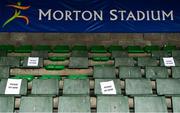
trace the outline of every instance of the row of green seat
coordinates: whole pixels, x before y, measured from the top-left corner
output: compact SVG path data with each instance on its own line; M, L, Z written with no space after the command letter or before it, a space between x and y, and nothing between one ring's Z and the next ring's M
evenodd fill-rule
M39 95L59 95L59 80L57 79L33 79L32 84L32 89L30 94ZM151 83L150 79L125 79L125 94L128 95L153 95L153 92ZM63 91L63 95L89 95L90 93L90 83L89 79L64 79ZM166 95L170 96L175 95L180 95L180 79L156 79L157 95ZM116 89L116 94L118 95L122 94L121 89L120 79L95 79L95 83L94 94L97 95L104 95L101 90L101 88L100 83L109 81L113 81ZM27 80L23 79L21 85L20 94L16 95L18 96L21 95L25 95L29 94L27 92L28 85L27 87ZM0 93L1 95L5 95L5 91L7 82L7 79L1 79L0 84Z
M59 97L58 106L58 113L91 113L91 106L90 97L88 96L61 96ZM97 96L97 113L130 113L130 111L128 101L128 97L124 96ZM145 112L156 113L168 113L168 108L165 97L161 96L143 96L139 97L134 97L134 109L135 113ZM53 99L52 97L42 96L41 97L37 96L29 96L27 97L21 97L19 111L19 113L26 113L24 112L37 113L44 112L49 113L53 113ZM5 113L13 113L15 109L15 104L14 106L15 101L14 97L0 97L0 112ZM178 97L174 96L173 98L172 96L172 105L173 113L177 113L180 112L180 106L179 108L180 102L180 97Z
M177 49L176 46L172 45L166 45L162 47L154 45L152 46L147 46L143 47L139 46L128 46L127 48L121 47L123 46L114 45L107 47L106 47L102 45L96 45L92 46L89 48L86 46L82 45L78 45L74 46L71 48L67 45L59 45L52 47L48 45L38 45L33 47L32 45L23 45L15 47L12 45L0 45L0 50L6 51L9 52L26 53L28 53L32 51L33 50L39 50L44 51L44 50L49 52L62 53L67 53L71 51L72 50L79 50L83 51L90 50L90 52L97 53L103 53L115 51L121 51L126 50L130 53L141 53L154 51L163 50L169 52L170 52Z

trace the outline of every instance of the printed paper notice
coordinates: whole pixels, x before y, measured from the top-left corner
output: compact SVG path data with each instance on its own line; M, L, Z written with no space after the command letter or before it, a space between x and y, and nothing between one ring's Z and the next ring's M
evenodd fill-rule
M175 63L173 57L166 57L168 58L163 58L164 64L164 65L168 67L175 66Z
M27 66L38 66L39 61L39 57L30 57L28 58L28 62Z
M20 92L21 85L22 79L8 79L7 82L5 92L5 94L19 94Z
M102 94L116 94L116 91L115 86L113 81L109 81L105 82L102 82L100 83Z

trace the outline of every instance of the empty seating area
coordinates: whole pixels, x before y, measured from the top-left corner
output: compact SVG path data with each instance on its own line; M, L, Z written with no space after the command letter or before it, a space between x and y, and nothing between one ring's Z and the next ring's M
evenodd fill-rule
M73 112L82 113L130 113L151 112L175 113L180 112L180 57L180 48L172 45L161 46L147 46L143 47L139 46L132 46L124 47L115 45L106 47L101 45L91 46L77 45L73 46L61 45L54 46L44 45L35 46L27 45L18 46L18 47L11 45L0 45L0 112L9 113L17 112L22 113L26 112L69 113ZM22 79L19 94L5 94L8 79ZM109 94L103 93L103 83L108 85L108 82L114 83L110 86L113 88L108 90L115 90L115 92ZM165 66L163 59L165 57L174 57L175 66ZM35 61L37 65L28 63L30 59Z

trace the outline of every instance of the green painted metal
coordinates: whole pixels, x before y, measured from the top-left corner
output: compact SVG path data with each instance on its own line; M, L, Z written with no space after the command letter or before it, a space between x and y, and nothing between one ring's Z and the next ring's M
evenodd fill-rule
M149 96L143 96L145 97L141 96L143 97L134 97L135 103L135 113L168 113L166 102L165 97L153 96L147 97Z
M43 58L39 58L38 66L28 66L28 58L30 57L26 57L21 61L23 61L22 64L22 66L20 67L25 68L39 68L43 67L44 63Z
M54 61L64 61L68 59L68 57L64 56L51 56L53 57L48 57L49 60Z
M156 58L146 57L138 57L138 66L143 66L141 67L146 66L158 66L158 62L157 62Z
M139 67L128 67L124 66L126 67L122 66L120 67L119 68L119 78L123 79L132 78L141 78L142 76L141 72L141 68Z
M33 46L33 50L38 51L46 51L51 52L51 46L47 45L38 45L34 47Z
M50 64L43 67L47 70L61 70L65 69L65 66L61 65L58 65Z
M180 50L172 50L172 57L179 57L180 55Z
M147 78L153 79L162 78L168 78L168 69L165 67L146 67L145 70L146 75L145 73L146 77Z
M38 79L54 79L61 80L63 78L59 75L43 75Z
M111 45L108 49L109 52L118 51L123 51L124 50L122 46L115 45Z
M27 112L32 113L44 113L42 112L47 113L53 113L53 99L52 97L48 97L39 96L35 97L22 97L20 103L19 113L29 113Z
M93 53L106 53L107 51L105 47L101 45L95 45L90 47L90 51Z
M70 49L68 45L58 45L54 47L53 50L54 53L66 53L70 52Z
M140 46L129 46L127 47L128 53L144 53L144 51L142 47Z
M32 45L23 45L16 47L14 51L14 52L19 53L31 53L32 49Z
M34 79L32 82L32 90L31 94L35 94L46 95L58 95L59 93L59 80L57 79Z
M112 51L112 58L124 57L128 57L128 52L126 51Z
M0 66L0 79L7 78L10 76L10 67L8 66Z
M171 52L174 50L176 50L176 46L174 45L165 45L163 48L164 51Z
M152 90L151 81L148 79L126 79L125 82L125 91L127 95L149 95L153 93Z
M172 67L172 78L180 78L180 67Z
M35 78L34 75L30 75L26 74L28 75L16 75L13 77L11 78L18 79L26 79L27 81L31 81Z
M16 96L22 95L26 95L27 93L27 89L28 85L27 80L23 79L21 83L20 94L15 94L15 96L18 95ZM4 95L5 93L6 86L7 82L8 79L1 79L0 84L0 95Z
M106 65L96 65L98 66L94 66L93 77L96 78L105 78L103 79L108 78L116 78L115 67L114 66Z
M93 56L92 59L94 61L106 61L110 60L110 57L106 56Z
M172 97L172 103L173 113L179 113L180 111L180 105L179 107L180 103L180 97Z
M158 51L153 51L151 52L151 56L155 58L166 57L170 56L168 52L166 51L160 50Z
M161 48L159 46L155 45L150 45L152 46L145 46L144 49L145 52L150 53L153 51L159 51Z
M12 67L19 67L20 65L20 58L16 57L0 57L0 65L4 65Z
M101 91L101 88L100 83L103 82L113 81L116 89L116 94L119 94L117 95L121 94L120 80L118 79L95 79L95 94L98 95L103 95Z
M83 45L76 45L72 47L72 51L87 51L87 49L88 51L87 46Z
M70 68L88 68L89 64L88 57L70 57L69 69Z
M7 55L7 51L5 50L0 50L0 57L6 57Z
M0 50L6 51L9 52L13 52L14 50L14 46L12 45L0 45Z
M97 99L97 113L127 113L131 112L129 110L128 101L128 97L122 96L98 96Z
M75 57L88 57L88 51L80 50L73 50L72 53L72 55L70 56Z
M14 106L15 101L14 97L5 97L1 96L0 99L0 113L14 113L14 109L15 105Z
M32 51L30 56L33 57L38 57L46 59L48 59L48 51L44 51L40 50L42 51Z
M68 96L70 97L66 96L62 96L59 98L58 113L91 113L90 104L90 97L88 96Z
M126 57L127 58L115 58L115 67L124 66L134 66L135 65L135 61L134 58L130 58Z
M179 95L180 93L180 79L156 79L157 87L157 94L160 95Z
M80 74L78 75L69 75L65 78L72 79L88 79L88 75L84 75Z
M89 79L75 79L77 80L73 79L64 79L63 94L71 94L69 95L74 94L87 94L87 96L90 92L89 90L90 88L89 83Z

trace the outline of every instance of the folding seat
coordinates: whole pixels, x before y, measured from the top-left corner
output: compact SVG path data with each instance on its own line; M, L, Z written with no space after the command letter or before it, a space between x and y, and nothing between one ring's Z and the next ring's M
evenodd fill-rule
M45 79L42 78L38 79L34 79L32 82L32 89L31 94L35 94L46 95L58 95L59 93L59 80L57 79L47 79L49 78Z
M140 67L134 67L120 66L119 69L119 78L121 79L134 78L142 78L141 69Z
M134 104L135 108L135 113L149 113L147 112L152 113L168 113L166 102L165 97L157 96L141 96L137 97L134 97L134 102L135 106Z
M146 78L154 79L161 78L168 78L168 69L165 67L147 67L146 66L145 71Z
M74 80L79 79L88 79L88 75L84 74L73 74L69 75L65 78L70 79L76 79Z
M80 94L79 95L81 94L84 95L82 94L87 95L90 93L89 89L90 91L89 80L90 79L64 79L63 93L64 95L68 94L72 95L70 94L78 94L76 95Z
M56 53L69 53L70 51L70 49L68 45L55 45L57 46L53 47L53 52Z
M35 51L33 50L30 55L32 57L38 57L46 59L48 59L48 51L43 51L45 50L41 51L43 50L37 51L36 49Z
M180 66L180 58L176 58L178 57L172 59L174 59L175 66ZM164 63L163 58L160 58L160 66L165 66Z
M37 51L46 51L51 52L52 51L51 46L47 45L38 45L32 48L34 49L32 50Z
M98 79L102 78L105 79L105 78L109 79L107 78L116 78L116 76L115 67L110 65L96 65L95 67L94 65L93 77L96 78L100 78Z
M43 67L47 70L61 70L65 69L65 66L64 65L60 65L50 64Z
M166 51L160 50L158 51L152 51L151 54L152 57L160 59L158 58L162 57L167 57L171 55Z
M7 55L7 51L5 50L0 50L0 57L6 57Z
M148 79L126 79L125 82L125 89L126 95L149 95L153 93L152 90L151 81Z
M87 51L88 50L87 46L83 45L76 45L72 47L72 51Z
M0 64L1 66L4 65L12 67L19 67L20 65L20 58L18 57L0 57Z
M90 47L90 52L95 53L106 53L107 51L105 47L101 45L95 45Z
M145 46L144 49L145 52L150 53L153 51L159 51L161 48L159 46L155 45L150 45L152 46Z
M20 45L22 46L15 47L15 48L14 52L19 53L31 53L32 49L32 46L30 45Z
M8 78L10 75L10 67L8 66L0 66L0 73L1 71L0 75L0 79Z
M134 59L135 58L130 57L132 58L122 57L124 58L115 58L115 67L124 66L134 66L136 62Z
M14 46L12 45L0 45L0 50L2 51L13 52L14 50Z
M131 112L129 110L128 100L128 97L124 96L97 96L97 113L127 113Z
M156 79L157 89L157 94L160 95L179 95L180 93L180 79Z
M17 96L22 95L26 95L27 93L27 83L28 85L27 80L23 79L21 83L20 91L19 94L12 94ZM0 95L5 95L5 94L6 88L7 83L8 79L1 79L0 84ZM10 95L8 94L6 94L6 95Z
M14 109L15 105L14 106L15 101L14 97L4 96L0 96L0 113L14 113Z
M180 78L180 67L172 67L172 78Z
M91 113L90 104L90 97L88 96L60 96L59 99L58 109L58 113Z
M19 109L19 113L29 113L27 112L31 113L35 113L33 112L38 113L44 113L42 112L46 113L44 112L49 113L53 113L53 99L52 97L38 96L34 96L30 97L31 96L27 97L21 97L20 105Z
M178 97L172 97L172 103L173 113L179 113L180 111L180 106L179 108L180 102L180 97L176 96Z
M22 61L22 66L20 67L25 68L39 68L43 67L44 63L43 58L35 57L24 57L24 59ZM35 58L38 59L37 62L34 62L38 64L33 65L33 66L29 64L29 62L31 58Z
M147 57L138 57L138 66L144 67L147 66L158 66L158 63L156 59L155 58Z
M144 51L142 47L138 46L129 46L127 47L128 53L144 53Z
M165 45L163 48L164 51L166 51L170 53L174 50L176 50L176 46L174 45Z
M116 88L116 93L117 95L121 94L120 80L118 79L95 79L95 95L105 95L103 94L102 94L101 87L100 83L103 82L113 81L114 82L115 90Z
M51 61L64 61L68 59L68 57L66 56L51 56L47 58Z
M70 57L69 68L88 68L89 64L88 57Z
M28 81L32 81L35 77L34 75L26 74L22 75L13 75L15 76L10 78L19 79L24 79Z
M121 46L115 45L111 45L108 49L109 52L118 51L124 51L123 47Z
M88 50L86 46L83 46L77 45L72 48L72 52L71 56L74 57L88 57Z
M118 46L112 45L108 48L108 51L112 54L112 58L121 57L128 57L128 52L124 50L122 46Z
M173 50L172 53L172 57L176 57L174 58L179 57L180 57L180 50Z

